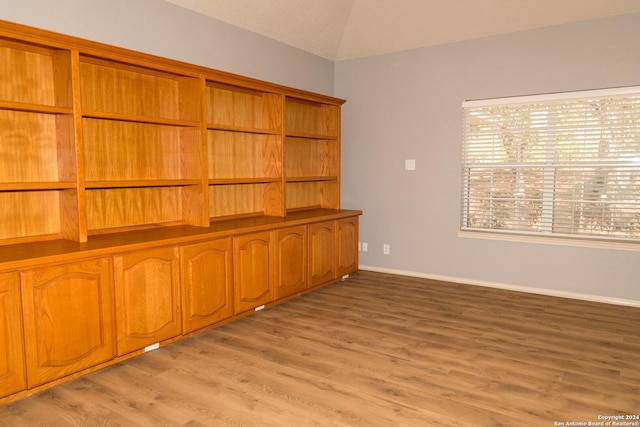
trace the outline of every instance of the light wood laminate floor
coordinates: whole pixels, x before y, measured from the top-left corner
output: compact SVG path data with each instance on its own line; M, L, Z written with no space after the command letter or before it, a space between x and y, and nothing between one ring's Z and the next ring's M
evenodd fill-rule
M325 288L37 394L0 407L0 426L353 426L557 426L563 423L605 421L599 417L640 415L640 309L557 298L363 271L344 281Z

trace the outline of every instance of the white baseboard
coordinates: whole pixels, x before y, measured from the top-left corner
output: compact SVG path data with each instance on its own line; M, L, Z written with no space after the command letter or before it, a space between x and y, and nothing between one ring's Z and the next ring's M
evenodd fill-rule
M640 301L577 293L547 289L536 288L524 286L514 285L454 277L409 271L362 265L359 265L359 269L363 270L421 278L449 282L502 289L558 297L590 301L594 302L618 305L636 307L640 308Z

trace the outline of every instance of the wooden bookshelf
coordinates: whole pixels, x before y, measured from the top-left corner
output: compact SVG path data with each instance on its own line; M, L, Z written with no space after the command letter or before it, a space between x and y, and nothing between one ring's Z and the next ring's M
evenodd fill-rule
M340 109L344 100L11 23L0 21L0 336L5 333L8 362L0 365L0 405L144 352L146 347L166 344L338 280L357 269L357 222L360 211L340 209Z

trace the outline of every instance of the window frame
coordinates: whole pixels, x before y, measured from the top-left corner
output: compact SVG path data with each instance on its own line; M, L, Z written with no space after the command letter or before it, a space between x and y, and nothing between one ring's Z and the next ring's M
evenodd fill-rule
M461 173L462 186L461 195L460 229L457 236L465 237L567 245L633 250L640 250L640 237L628 236L630 237L607 234L584 234L562 233L554 231L554 222L559 215L559 209L554 210L554 204L561 200L557 195L556 178L559 162L554 159L534 166L543 170L541 208L539 230L533 231L486 227L474 227L470 225L470 201L474 198L470 196L471 175L472 171L484 168L498 169L502 167L512 169L522 174L525 166L518 164L502 164L498 161L493 162L489 161L481 165L471 165L468 155L469 145L468 133L469 110L480 107L497 107L547 103L551 104L596 98L608 98L620 96L640 96L640 86L627 87L512 97L464 101L462 105L464 118L463 131ZM607 162L598 160L589 165L599 171L606 171ZM547 150L553 150L553 156L558 155L558 144L554 142ZM635 177L636 164L632 162L630 176ZM631 210L640 205L640 200L635 199ZM510 200L516 205L517 199L513 195ZM640 158L640 149L633 161ZM616 172L619 166L612 166ZM588 199L581 199L582 204ZM486 218L494 218L491 214ZM527 166L533 168L534 164Z

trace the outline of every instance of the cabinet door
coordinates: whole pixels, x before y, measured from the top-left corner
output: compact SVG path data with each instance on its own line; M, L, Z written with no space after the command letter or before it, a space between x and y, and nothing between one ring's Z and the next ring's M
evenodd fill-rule
M232 245L231 238L217 240L180 247L182 286L182 297L183 329L185 333L210 325L233 315L232 286Z
M353 217L336 221L337 278L354 272L358 270L358 217Z
M0 397L6 396L26 388L26 374L24 357L22 315L19 277L18 273L0 274L0 342L5 344L0 349Z
M307 288L307 234L306 226L300 226L275 231L275 248L275 297L278 299L303 291Z
M241 236L234 238L234 304L236 313L247 311L273 300L273 286L271 238L271 232L262 232Z
M309 252L310 260L309 285L314 286L328 282L336 278L334 264L334 246L335 242L334 229L334 221L328 221L309 225Z
M29 388L67 375L95 365L113 358L115 354L113 326L113 285L111 264L108 259L104 258L26 271L22 273L22 289L24 317L26 360Z
M121 355L176 336L181 332L179 276L179 261L177 248L166 247L123 254L114 256L116 287L116 298L118 353Z

